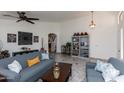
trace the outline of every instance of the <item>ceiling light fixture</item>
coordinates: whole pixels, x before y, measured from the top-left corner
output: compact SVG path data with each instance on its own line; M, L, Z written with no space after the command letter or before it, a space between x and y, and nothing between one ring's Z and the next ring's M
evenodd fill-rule
M89 28L95 28L96 26L96 25L93 20L93 11L91 11L91 18L92 16L91 22L89 26L91 27Z

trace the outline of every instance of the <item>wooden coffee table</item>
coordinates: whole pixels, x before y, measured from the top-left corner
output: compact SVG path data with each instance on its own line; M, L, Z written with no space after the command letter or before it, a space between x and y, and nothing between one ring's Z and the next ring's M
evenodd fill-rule
M60 74L59 79L54 79L53 72L53 68L49 69L41 78L44 82L67 82L69 78L69 77L71 74L71 70L72 64L64 63L59 63L60 69Z
M0 75L0 82L7 82L7 80L4 76Z

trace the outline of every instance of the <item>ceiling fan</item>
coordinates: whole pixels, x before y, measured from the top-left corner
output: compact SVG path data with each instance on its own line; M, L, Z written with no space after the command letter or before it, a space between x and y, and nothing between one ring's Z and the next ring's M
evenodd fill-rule
M39 20L39 18L30 18L25 15L27 13L25 12L17 12L18 16L18 17L11 15L3 15L3 16L16 18L19 19L15 22L25 21L28 22L32 24L36 24L35 23L31 21L34 20Z

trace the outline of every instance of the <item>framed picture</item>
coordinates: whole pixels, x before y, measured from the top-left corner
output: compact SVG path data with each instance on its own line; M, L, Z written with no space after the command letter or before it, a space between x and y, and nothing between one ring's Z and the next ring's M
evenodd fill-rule
M38 36L34 36L34 42L37 43L39 42L39 37Z
M7 36L7 42L12 43L16 43L16 34L12 34L8 33Z

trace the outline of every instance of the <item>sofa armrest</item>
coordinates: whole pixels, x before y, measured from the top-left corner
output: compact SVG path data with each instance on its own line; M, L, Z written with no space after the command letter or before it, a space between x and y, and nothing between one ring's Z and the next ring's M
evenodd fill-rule
M97 63L86 63L86 68L95 68L96 64Z
M8 81L18 81L20 79L21 75L17 73L4 68L0 68L0 74L4 76L5 76Z

